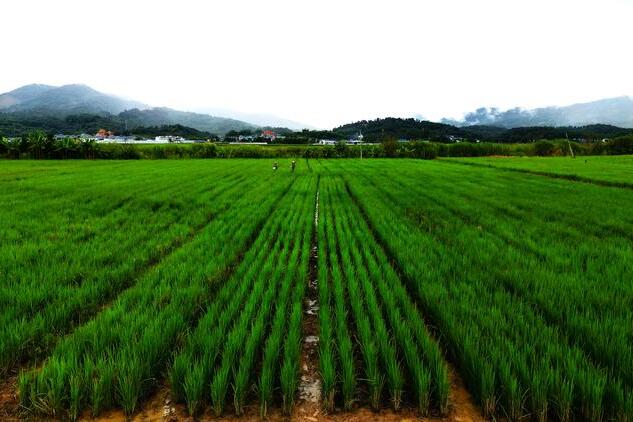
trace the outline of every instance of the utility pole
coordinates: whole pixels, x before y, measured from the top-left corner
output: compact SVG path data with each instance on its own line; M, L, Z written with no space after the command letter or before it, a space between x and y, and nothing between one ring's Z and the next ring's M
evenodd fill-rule
M569 150L572 157L573 158L575 158L575 155L572 148L569 139L567 131L566 133L566 137L568 145Z

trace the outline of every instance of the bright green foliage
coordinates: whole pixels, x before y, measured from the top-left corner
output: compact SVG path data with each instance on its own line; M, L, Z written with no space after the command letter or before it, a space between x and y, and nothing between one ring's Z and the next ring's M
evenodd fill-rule
M316 246L319 339L317 364L322 386L322 405L327 412L366 406L377 410L415 408L421 416L449 413L449 360L487 416L507 419L633 421L633 201L630 157L589 157L567 162L552 159L480 162L486 166L412 160L320 160L300 161L295 174L284 161L274 173L269 162L256 160L128 162L2 162L0 181L0 376L21 369L17 385L22 406L35 417L73 419L117 408L134 415L160 385L169 384L174 401L184 403L191 416L205 412L242 415L257 408L264 418L275 408L292 417L301 377L304 311L312 248ZM521 169L507 172L496 165Z
M555 413L563 421L575 418L631 420L629 401L633 385L633 336L632 243L633 223L630 212L633 198L628 188L607 187L534 175L450 164L383 161L380 173L365 163L349 162L341 176L370 223L372 229L397 262L424 313L441 334L441 338L485 412L503 414L515 420L529 413L542 420Z
M329 298L326 281L331 278L335 305L334 310L339 335L334 339L338 346L341 375L340 389L344 407L349 408L354 400L369 403L373 408L379 409L385 386L392 406L397 411L404 402L414 404L423 415L430 411L432 396L439 411L446 413L448 396L448 372L437 344L431 339L419 314L400 279L363 219L363 215L347 191L341 177L322 176L320 186L323 230L319 231L319 249L328 251L326 264L322 258L319 276L322 302L321 325L329 326L329 308L322 308ZM321 365L332 366L328 342L321 345ZM357 397L356 384L357 378L365 384L368 397ZM351 329L355 330L356 347L348 346ZM354 362L362 362L361 374L355 375ZM346 377L345 367L349 367L350 376ZM327 399L324 405L332 406Z
M633 188L633 156L580 156L573 159L569 157L500 157L464 158L450 159L451 162L488 166L504 169L570 179L608 185L619 186Z
M193 414L203 402L209 402L217 415L222 414L226 409L230 393L232 393L235 414L243 414L245 405L256 384L259 392L261 413L265 414L273 401L275 386L280 385L284 410L290 413L297 387L302 335L301 329L303 300L307 278L307 264L312 228L311 216L313 212L316 190L316 177L305 177L296 181L283 198L278 203L250 249L246 252L232 277L227 280L211 302L182 350L175 358L170 377L175 392L184 390L185 394L177 394L175 398L185 400ZM189 392L187 386L199 377L208 380L206 387Z

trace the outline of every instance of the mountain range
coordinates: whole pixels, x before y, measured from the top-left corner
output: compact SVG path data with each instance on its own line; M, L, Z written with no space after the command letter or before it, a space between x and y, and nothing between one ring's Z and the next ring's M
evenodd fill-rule
M180 111L164 107L151 107L142 103L99 92L85 85L75 84L57 87L48 85L31 84L0 95L0 115L6 120L22 122L32 119L66 119L74 116L93 115L112 120L115 125L127 128L169 125L184 125L207 133L224 134L233 130L237 131L257 128L257 125L234 119L214 116L206 114Z
M179 125L209 134L223 135L231 131L253 130L265 126L285 127L295 130L310 127L300 123L270 115L238 112L225 109L205 109L200 113L176 110L164 107L153 107L139 102L100 92L85 85L77 84L58 86L31 84L0 95L0 132L9 136L43 128L48 131L92 131L101 127L119 132L142 128ZM563 127L567 128L591 125L609 125L633 129L633 98L624 96L561 107L548 107L532 109L515 108L503 111L496 108L481 108L466 114L462 120L442 119L441 123L455 128L449 132L456 136L465 133L458 128L469 128L468 133L503 135L507 129L529 127ZM405 119L386 120L380 124L398 125L400 134L409 130L412 123ZM428 122L426 130L432 130L438 123Z
M463 120L442 119L442 123L458 126L472 126L477 125L494 126L506 128L545 126L559 127L566 126L581 126L599 124L606 124L626 128L633 128L633 97L621 96L622 97L609 98L585 103L581 103L560 107L548 107L532 109L515 108L503 111L496 108L481 108L466 114Z

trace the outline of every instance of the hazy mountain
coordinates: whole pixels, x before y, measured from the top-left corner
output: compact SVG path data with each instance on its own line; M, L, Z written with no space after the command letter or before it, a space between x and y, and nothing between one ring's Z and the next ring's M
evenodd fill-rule
M4 110L22 103L30 101L50 90L55 88L54 86L35 84L30 84L0 95L0 110Z
M35 111L41 113L60 115L87 113L105 113L116 114L130 108L148 108L144 104L134 101L126 100L112 95L104 94L85 85L74 84L55 87L44 85L28 85L7 93L0 95L0 111L7 112L14 112Z
M218 134L224 134L229 131L234 130L238 131L248 129L255 129L256 126L246 122L222 117L218 117L197 113L181 111L160 107L142 110L135 109L124 111L118 115L119 119L124 120L129 127L171 125L178 124L196 129L202 131Z
M213 116L205 114L179 111L167 108L157 107L153 108L142 103L99 92L85 85L74 84L57 87L53 86L32 84L0 95L0 113L4 114L3 120L10 120L16 125L38 119L53 122L48 117L56 119L91 120L85 115L99 115L107 118L102 123L122 124L124 128L144 127L168 125L182 125L206 132L221 134L234 130L255 129L256 125L233 119Z
M282 127L294 130L310 129L314 129L314 127L303 123L279 117L271 114L263 113L249 113L221 108L204 108L199 110L201 112L223 117L244 121L258 126L277 127Z
M479 125L496 126L510 128L532 126L580 126L596 124L605 124L628 128L633 128L633 98L626 96L618 97L560 107L547 107L528 110L520 108L515 108L504 111L494 108L479 108L473 112L467 113L462 121L443 119L443 123L465 126Z

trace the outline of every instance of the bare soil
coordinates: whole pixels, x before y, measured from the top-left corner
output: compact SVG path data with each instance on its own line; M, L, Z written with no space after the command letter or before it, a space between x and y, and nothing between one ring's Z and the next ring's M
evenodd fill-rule
M19 420L19 403L17 395L17 375L11 374L7 378L0 380L0 420L5 421Z

